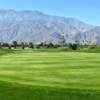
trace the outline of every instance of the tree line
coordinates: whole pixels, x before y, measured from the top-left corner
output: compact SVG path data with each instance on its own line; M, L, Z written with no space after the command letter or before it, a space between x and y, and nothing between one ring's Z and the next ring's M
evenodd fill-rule
M19 47L23 49L28 48L33 48L31 49L35 48L39 48L38 49L43 47L44 48L53 48L64 47L62 48L67 47L68 47L74 50L76 50L78 48L78 44L74 43L75 44L64 44L63 46L59 44L48 43L42 42L39 44L35 44L31 42L29 43L20 42L22 43L17 43L17 41L13 41L11 44L7 43L0 43L0 48L4 48L5 47L9 49L13 49L11 48L17 49L15 48Z

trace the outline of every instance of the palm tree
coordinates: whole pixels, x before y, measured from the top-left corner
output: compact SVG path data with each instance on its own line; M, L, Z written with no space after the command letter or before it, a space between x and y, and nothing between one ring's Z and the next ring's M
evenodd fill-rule
M12 45L10 44L9 43L8 48L11 49Z
M25 46L24 42L21 43L22 49L26 48L25 47Z
M17 45L17 41L13 41L13 46L16 50Z
M0 42L0 48L2 48L2 44Z
M34 45L31 41L29 44L29 48L34 48Z
M61 46L63 47L65 44L65 39L64 32L62 32L61 35Z

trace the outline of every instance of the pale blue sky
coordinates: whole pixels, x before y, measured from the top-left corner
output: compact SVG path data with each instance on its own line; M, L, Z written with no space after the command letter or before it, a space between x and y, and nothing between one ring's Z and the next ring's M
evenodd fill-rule
M38 10L43 12L47 14L59 16L72 17L80 20L89 24L100 26L100 0L0 0L0 9L7 9L22 10Z

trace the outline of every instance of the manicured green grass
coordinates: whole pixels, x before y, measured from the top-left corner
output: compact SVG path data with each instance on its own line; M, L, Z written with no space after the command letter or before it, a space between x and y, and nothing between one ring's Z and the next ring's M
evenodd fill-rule
M20 50L16 49L18 50L0 50L0 100L100 100L100 53L95 53L75 52L61 52L57 50L53 49L48 49L42 50L44 49L38 50L30 50L32 49L26 50Z

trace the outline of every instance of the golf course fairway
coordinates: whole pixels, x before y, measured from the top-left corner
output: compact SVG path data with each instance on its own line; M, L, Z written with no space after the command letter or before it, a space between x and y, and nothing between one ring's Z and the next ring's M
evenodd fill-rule
M100 100L100 53L95 53L75 52L59 52L53 51L51 52L47 50L48 51L39 51L33 50L29 49L31 50L9 50L0 51L0 100Z

